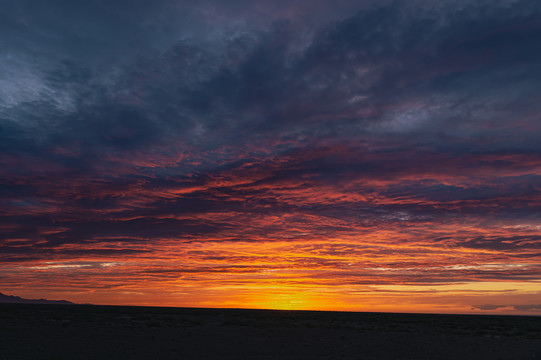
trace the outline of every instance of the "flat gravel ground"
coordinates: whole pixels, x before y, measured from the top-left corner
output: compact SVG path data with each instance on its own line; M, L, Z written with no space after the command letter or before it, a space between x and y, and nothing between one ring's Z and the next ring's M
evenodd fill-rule
M447 359L473 360L486 359L525 360L541 359L541 317L404 314L335 312L170 308L75 305L44 305L0 304L0 359L42 359L46 360L73 359L343 359L367 360L374 359L442 360Z

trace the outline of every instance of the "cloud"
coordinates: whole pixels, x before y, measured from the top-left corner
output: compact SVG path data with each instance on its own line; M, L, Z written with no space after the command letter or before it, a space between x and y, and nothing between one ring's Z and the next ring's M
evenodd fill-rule
M541 310L541 305L530 304L528 305L502 305L486 304L484 305L474 305L473 308L476 309L483 310L487 310L487 311L500 309L504 308L508 308L510 307L514 309L514 310L521 311Z
M457 242L456 245L469 248L490 249L495 250L516 251L532 249L541 249L541 236L535 235L533 236L524 236L502 237L490 237L486 238L480 237L465 241Z
M38 108L40 113L48 112L57 119L56 134L40 133L57 143L88 158L94 153L103 159L104 153L132 151L135 143L161 151L158 144L186 142L206 150L236 142L247 147L270 137L281 143L297 138L342 141L365 135L368 127L374 131L408 132L416 140L436 136L440 124L456 137L476 136L471 124L488 122L493 104L499 103L498 113L505 113L505 104L514 101L507 92L499 96L490 84L499 76L521 82L517 88L530 93L537 91L534 85L525 83L510 69L535 70L535 58L539 53L531 39L539 29L524 22L535 17L535 9L526 14L519 4L515 8L472 6L466 16L453 16L454 12L421 13L415 17L404 7L395 4L362 11L350 18L327 25L314 36L306 48L299 50L290 39L296 27L286 22L276 23L270 30L249 32L248 28L229 39L198 41L188 38L165 41L169 46L161 50L146 49L150 55L143 59L97 69L66 51L85 43L84 51L92 50L88 41L75 40L57 45L66 59L46 58L49 62L39 76L53 95L47 100L36 85L31 87L41 102ZM127 39L149 33L145 27L155 13L162 14L167 5L160 1L153 10L138 2L125 16L116 7L95 6L62 8L59 12L75 13L88 19L100 18L104 25L131 24L126 30L119 32L105 28L90 33L94 37L115 43L111 47L120 52L131 45ZM58 114L57 91L68 91L67 98L74 113ZM29 116L31 99L22 103L11 117ZM89 59L112 55L107 46L85 57ZM151 32L140 40L145 47L156 42ZM443 69L455 58L464 60L448 72ZM471 70L472 59L483 58L483 66ZM485 99L462 94L466 90L485 94ZM80 29L94 29L93 20L87 20ZM124 59L140 59L138 55L126 51ZM449 77L468 80L467 88L461 81L449 81ZM504 34L499 29L503 23L509 28ZM15 88L5 87L9 93L16 94ZM23 6L23 13L35 11ZM136 22L143 15L147 22ZM517 101L527 99L524 92ZM24 85L10 84L15 87L24 89ZM512 54L503 57L498 51ZM479 33L476 38L467 31ZM57 12L47 10L50 17Z
M516 310L524 311L524 310L528 311L529 310L541 310L541 304L531 304L527 305L513 305L513 308Z
M499 305L489 304L486 304L482 305L474 305L473 307L474 309L485 310L496 310L501 308L505 308L508 306L506 305Z
M274 271L283 265L329 282L341 278L343 284L421 284L538 279L539 233L541 157L539 116L541 8L530 1L408 3L359 1L314 2L191 1L41 2L26 0L6 3L0 23L6 55L0 58L0 261L18 263L73 259L131 259L145 265L152 257L168 264L147 265L174 272L171 259L184 259L193 273L205 273L198 262L223 262L213 273ZM253 266L254 259L269 257L268 251L290 253L292 261L271 256L261 269ZM186 254L197 247L214 255L208 256Z

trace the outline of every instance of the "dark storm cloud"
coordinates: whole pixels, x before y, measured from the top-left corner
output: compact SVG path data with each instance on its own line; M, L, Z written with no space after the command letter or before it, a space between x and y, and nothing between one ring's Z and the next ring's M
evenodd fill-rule
M3 253L8 260L27 252L28 257L54 250L56 255L115 254L115 250L84 249L85 244L166 240L258 241L319 235L359 233L368 228L454 222L467 215L479 221L538 219L540 212L538 182L541 168L540 119L541 7L530 1L494 2L442 2L438 7L422 3L391 2L381 5L340 1L333 11L327 2L318 2L309 9L301 2L233 2L61 1L43 2L7 1L0 11L5 56L0 57L0 201ZM455 245L466 248L515 252L538 249L538 233L515 237L458 237ZM265 216L288 217L288 222L262 220ZM82 246L77 250L61 248L70 244ZM296 233L280 234L291 226Z
M446 129L451 137L479 138L477 123L507 128L509 119L487 118L496 114L494 107L498 102L498 114L504 114L510 106L514 114L536 110L527 95L537 92L539 46L535 40L540 31L535 21L539 10L520 2L507 6L471 5L415 14L412 8L397 3L361 12L351 18L323 27L303 49L294 43L296 26L290 22L274 23L269 29L253 32L245 28L225 38L196 41L179 31L154 30L158 21L151 14L162 14L173 5L164 1L152 6L137 2L128 7L122 1L109 6L98 2L83 6L56 3L42 11L24 2L10 10L22 13L20 22L43 24L45 31L26 25L34 32L14 31L21 36L38 39L51 32L51 40L41 45L58 54L54 56L45 51L39 58L48 65L43 69L32 64L5 65L22 71L29 76L6 82L5 92L15 89L6 111L12 120L7 129L9 148L25 145L32 155L55 144L69 152L79 153L78 160L103 163L103 154L131 151L135 147L150 148L161 154L166 151L160 146L184 141L203 151L235 143L254 146L260 140L272 141L276 145L298 141L303 146L310 146L309 141L352 141L365 134L371 123L375 132L409 133L408 139L398 137L405 147L412 141L426 143L439 149L457 146L442 139L441 128ZM520 147L537 147L527 133L519 133ZM31 45L13 52L14 59L36 49ZM494 82L515 86L513 92L493 87ZM56 163L70 160L65 154L60 159L50 156L44 159ZM69 16L73 22L55 22L54 17ZM158 49L148 48L158 40L168 45ZM36 117L36 112L47 118L21 121L20 117ZM87 64L107 56L106 65ZM488 149L497 146L482 138L480 143ZM176 33L176 38L167 39L167 33ZM496 141L502 132L491 132ZM188 13L195 8L183 3ZM457 151L472 151L466 145ZM171 19L165 19L162 26L167 27ZM104 42L94 49L93 42Z

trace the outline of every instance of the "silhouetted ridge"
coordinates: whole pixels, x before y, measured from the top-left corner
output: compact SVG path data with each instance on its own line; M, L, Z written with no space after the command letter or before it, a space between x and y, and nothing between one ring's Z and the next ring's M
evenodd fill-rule
M35 299L26 299L16 296L7 295L0 293L0 303L13 303L36 304L58 304L73 305L73 303L69 301L65 300L57 300Z

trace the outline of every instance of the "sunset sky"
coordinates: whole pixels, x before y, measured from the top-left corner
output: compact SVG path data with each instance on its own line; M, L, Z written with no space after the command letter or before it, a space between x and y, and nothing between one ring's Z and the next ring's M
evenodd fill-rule
M64 299L79 303L140 305L407 312L541 314L541 2L533 0L407 0L400 1L362 0L90 0L0 0L0 293L28 298Z

